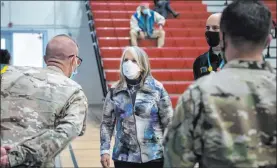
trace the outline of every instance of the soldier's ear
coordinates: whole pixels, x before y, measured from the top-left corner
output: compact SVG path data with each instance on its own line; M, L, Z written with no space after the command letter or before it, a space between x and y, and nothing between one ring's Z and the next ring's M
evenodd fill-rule
M45 63L46 65L47 63L47 56L45 54L43 58Z
M271 41L273 38L271 34L269 34L266 41L265 45L265 49L266 48L270 45Z

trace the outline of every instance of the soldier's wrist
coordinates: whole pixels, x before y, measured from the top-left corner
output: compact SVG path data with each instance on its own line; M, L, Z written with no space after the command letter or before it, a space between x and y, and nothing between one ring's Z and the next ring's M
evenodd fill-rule
M14 150L14 147L8 154L8 158L9 166L11 167L15 167L23 164L25 160L24 156L19 152L17 151L19 150Z

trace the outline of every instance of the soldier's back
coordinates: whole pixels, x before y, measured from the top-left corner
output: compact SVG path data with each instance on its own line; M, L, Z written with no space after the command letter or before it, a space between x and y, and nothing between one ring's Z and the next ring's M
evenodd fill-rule
M15 146L24 143L24 141L32 139L43 134L47 130L56 128L55 127L57 120L63 118L65 114L63 112L71 96L76 92L80 91L81 89L80 85L66 77L61 70L55 67L49 67L44 69L31 67L19 67L9 66L6 72L2 75L1 84L1 145L10 145Z
M224 69L218 73L207 76L197 81L196 85L202 94L201 98L203 103L204 109L202 115L203 138L203 151L201 160L204 167L254 167L276 165L276 124L276 74L274 70L267 66L267 64L262 64L254 62L232 61L226 65Z

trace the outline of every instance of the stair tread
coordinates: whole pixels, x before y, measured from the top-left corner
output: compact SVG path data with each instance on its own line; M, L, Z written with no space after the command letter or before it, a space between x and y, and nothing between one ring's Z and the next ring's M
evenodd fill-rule
M194 81L158 81L161 82L163 84L174 84L175 86L175 84L179 85L190 84ZM109 81L106 83L111 84L115 82L117 81Z
M94 18L95 22L100 21L123 21L130 22L130 19L120 18L118 19L117 17L116 19L112 18L106 19L108 18L100 18L102 19L97 18L99 19L95 19ZM185 19L177 19L179 20L175 19L167 19L166 22L179 22L183 20L186 21L193 21L197 22L202 21L206 22L206 19L197 19L199 20L191 19L187 19L183 18Z
M185 39L189 40L193 40L206 39L205 37L168 37L165 39L168 39L181 40ZM130 37L98 37L98 39L103 40L130 40Z
M97 27L96 30L130 30L130 27ZM201 30L206 31L202 29L204 28L165 28L163 29L175 31L178 30L188 31L191 30Z
M170 60L183 61L192 60L196 60L193 58L178 58L174 57L170 58L171 57L165 58L160 58L156 57L158 58L149 58L150 62L152 60L158 60L165 61ZM115 61L113 60L118 61L119 61L122 59L120 58L102 58L102 60L107 61Z
M91 12L96 13L125 13L123 14L128 13L135 13L135 11L131 10L120 11L114 10L98 10L96 9ZM192 14L203 14L203 11L197 11ZM191 13L191 11L181 11L179 12L178 10L178 13ZM205 13L210 14L208 12Z
M194 70L190 69L152 69L151 72L191 72ZM119 70L117 69L106 69L103 71L108 72L119 72Z

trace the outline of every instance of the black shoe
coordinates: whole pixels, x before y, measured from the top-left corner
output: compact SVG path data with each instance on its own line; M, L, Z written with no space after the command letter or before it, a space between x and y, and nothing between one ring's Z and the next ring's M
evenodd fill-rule
M178 13L176 13L172 16L174 16L174 18L176 18L181 14Z

